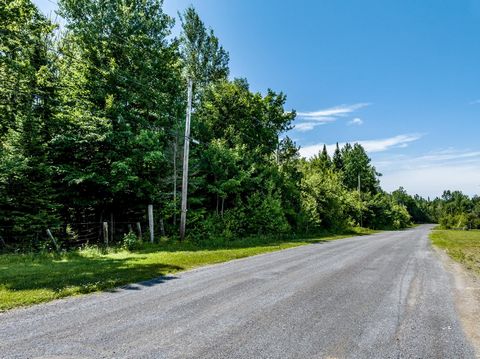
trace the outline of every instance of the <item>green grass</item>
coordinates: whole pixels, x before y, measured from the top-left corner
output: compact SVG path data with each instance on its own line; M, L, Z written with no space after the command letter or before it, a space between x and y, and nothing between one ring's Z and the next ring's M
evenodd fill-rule
M455 260L463 264L468 269L480 275L480 230L465 231L455 230L434 230L430 235L433 244L441 248L446 250L447 254Z
M372 234L373 230L357 229L337 235L325 235L312 239L284 240L284 241L262 238L254 238L230 241L190 242L164 241L154 245L143 245L142 249L130 252L122 249L111 249L106 252L95 248L91 248L59 254L8 254L0 255L0 311L52 300L63 297L111 289L126 284L142 281L209 264L217 263L317 242L329 241L356 235Z

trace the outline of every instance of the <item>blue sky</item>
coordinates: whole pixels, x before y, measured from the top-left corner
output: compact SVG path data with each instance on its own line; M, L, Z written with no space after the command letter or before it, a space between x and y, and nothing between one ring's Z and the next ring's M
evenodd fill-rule
M310 156L326 143L330 150L336 142L360 142L366 147L382 177L382 185L388 192L403 185L410 193L433 197L440 195L444 189L459 189L471 195L480 193L480 39L480 0L361 0L299 0L295 1L261 0L165 0L165 11L173 16L191 4L195 6L206 24L212 27L226 49L230 52L231 77L247 77L254 91L265 92L267 88L285 92L288 97L287 108L298 111L295 129L288 134L301 146L302 155ZM55 10L54 0L33 0L48 15Z

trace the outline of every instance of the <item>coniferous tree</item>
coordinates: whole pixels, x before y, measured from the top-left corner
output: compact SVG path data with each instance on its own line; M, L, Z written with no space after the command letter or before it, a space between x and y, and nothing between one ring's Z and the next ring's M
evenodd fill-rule
M343 170L343 163L342 154L340 150L338 142L337 141L336 146L332 160L333 166L335 170L339 171Z
M70 208L77 222L86 216L97 221L108 217L110 213L123 214L126 208L138 207L142 214L147 203L163 204L171 198L162 194L171 188L162 178L173 170L167 154L173 134L172 130L184 107L184 95L176 43L169 40L173 20L163 12L161 0L131 0L100 2L93 0L76 1L72 0L60 0L59 5L61 15L66 21L66 33L60 43L60 62L61 102L56 120L62 125L62 131L55 137L54 146L65 207Z
M350 144L346 144L342 149L343 169L343 181L346 187L352 190L358 189L358 178L360 177L362 192L369 192L375 195L379 190L379 182L378 177L381 175L376 171L375 167L371 165L371 161L364 149L360 144L357 143L352 146Z
M52 113L55 100L55 86L53 58L49 48L54 27L29 0L2 1L0 8L0 173L0 225L6 238L20 246L29 246L38 242L46 236L45 232L46 228L53 228L58 224L56 203L52 185L52 166L48 159L49 151L48 143L53 134Z
M175 216L177 187L172 184L181 165L179 155L182 150L179 139L183 128L187 78L194 79L194 110L192 120L192 137L200 141L192 147L190 186L190 235L194 238L221 236L229 238L257 234L274 235L291 232L312 232L328 229L338 229L360 223L359 208L363 215L363 225L375 227L400 228L427 212L450 226L466 223L473 227L480 211L480 201L455 192L446 192L443 198L432 201L410 196L402 189L390 195L380 189L377 173L364 149L359 144L337 147L331 159L325 146L313 159L301 159L296 144L285 134L291 127L296 112L285 110L286 95L268 89L264 94L251 92L246 79L229 80L228 55L211 29L207 28L194 9L190 7L181 15L182 31L179 39L171 38L172 19L164 13L162 0L59 0L60 14L65 21L65 30L56 44L50 39L54 26L42 16L29 0L0 0L0 107L0 234L11 243L26 246L43 241L46 228L59 229L59 238L79 238L81 222L101 222L114 216L116 221L136 221L142 218L147 204L154 203L163 217ZM362 201L356 188L359 174L362 182ZM92 239L98 237L99 227L94 226Z

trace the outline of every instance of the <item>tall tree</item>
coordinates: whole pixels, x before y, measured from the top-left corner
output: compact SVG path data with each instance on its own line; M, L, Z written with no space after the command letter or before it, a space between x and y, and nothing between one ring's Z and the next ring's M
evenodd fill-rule
M229 72L229 54L220 44L212 29L207 29L200 17L194 8L190 6L180 16L182 27L182 32L180 38L180 49L182 57L184 72L185 77L192 79L195 85L195 92L199 95L208 84L221 80L225 80L228 76Z
M371 160L364 149L360 144L357 143L352 146L350 144L346 144L342 149L343 169L343 181L346 187L352 190L358 189L358 179L360 175L361 191L376 194L380 189L378 177L381 175L376 171L375 167L371 165Z
M170 160L166 154L172 135L171 131L183 108L183 87L180 78L181 69L176 44L169 40L173 20L163 12L161 0L122 0L118 1L76 0L59 0L60 14L67 22L65 35L60 45L61 105L57 114L57 120L62 126L62 130L55 139L54 143L66 207L77 208L76 218L80 219L86 212L96 220L116 211L118 215L125 213L125 208L138 207L142 209L148 203L162 203L169 199L162 194L172 189L163 179L171 170Z
M281 183L287 176L279 173L279 165L286 169L288 163L293 164L298 153L291 142L279 142L279 135L288 129L295 114L284 111L285 96L269 90L265 96L250 91L246 80L224 81L217 82L208 88L201 97L200 105L195 112L194 132L202 145L193 148L193 157L200 162L200 174L204 179L204 185L192 190L192 198L195 202L210 203L207 207L212 212L216 212L216 202L230 214L235 212L236 219L231 219L231 223L237 223L238 228L245 231L253 225L243 221L239 218L247 213L258 219L256 223L267 223L265 216L272 213L260 213L260 208L271 205L278 209L278 203L282 204ZM195 216L195 211L199 207L193 206L191 216ZM291 175L296 176L292 170Z
M301 219L301 183L303 175L300 169L300 157L299 148L293 140L287 136L280 141L278 148L278 163L279 179L277 182L277 186L280 191L282 199L282 203L286 217L294 230L299 230Z
M338 142L337 141L336 146L332 160L333 166L335 170L339 171L343 170L343 163L342 154L340 150Z
M213 35L213 30L207 31L205 26L193 7L189 7L180 17L182 24L182 31L180 39L180 51L183 62L184 75L187 80L187 109L186 113L184 147L182 186L182 193L180 227L180 239L185 237L187 214L187 206L189 170L189 158L191 115L192 108L200 97L208 85L222 79L226 79L228 75L228 53L219 44L219 40Z
M45 236L45 229L53 226L57 223L55 202L52 186L52 167L48 160L48 144L53 132L51 118L55 97L54 65L49 47L54 26L47 20L29 0L4 1L0 1L0 181L0 226L8 232L5 236L14 240L19 245L30 245L36 240Z
M289 129L295 114L283 111L286 97L283 93L276 93L269 89L264 97L259 93L252 93L249 89L248 83L243 79L237 79L233 81L220 81L203 94L201 107L197 109L195 116L195 130L198 135L200 142L208 142L213 138L226 140L228 146L245 145L248 152L246 155L257 158L258 161L264 161L276 152L279 142L278 135Z
M325 170L331 168L332 164L331 158L328 154L327 149L325 144L324 143L322 151L312 159L312 164L322 170Z

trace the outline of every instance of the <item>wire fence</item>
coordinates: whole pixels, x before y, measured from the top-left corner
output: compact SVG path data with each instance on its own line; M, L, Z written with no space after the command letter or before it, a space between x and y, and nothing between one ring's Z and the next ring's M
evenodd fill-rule
M20 248L25 249L50 249L54 250L63 249L67 250L89 245L112 246L121 244L125 235L133 232L139 240L149 241L153 238L165 235L164 221L159 215L149 218L147 212L141 214L137 212L129 215L109 215L106 219L100 216L100 220L94 220L77 222L73 221L69 222L49 224L50 223L38 224L14 223L6 225L0 225L0 250Z

